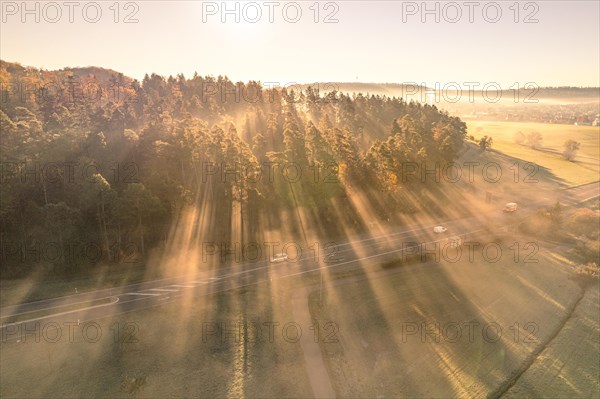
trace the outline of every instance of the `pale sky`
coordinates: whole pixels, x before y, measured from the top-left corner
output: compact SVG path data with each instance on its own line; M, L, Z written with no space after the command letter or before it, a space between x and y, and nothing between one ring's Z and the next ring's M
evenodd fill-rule
M600 86L600 1L521 1L515 6L515 1L475 1L472 10L467 1L443 2L427 1L320 1L318 19L315 23L315 1L274 1L273 23L269 22L269 1L244 2L228 1L226 7L233 9L238 4L240 22L236 24L234 14L222 16L223 2L179 1L119 1L118 23L114 22L114 1L75 1L72 10L64 1L48 2L26 1L30 14L25 13L21 1L1 1L0 57L4 60L47 69L81 66L99 66L113 69L138 79L151 72L167 76L182 73L189 78L195 70L202 75L227 75L233 80L288 83L339 82L365 82L424 83L431 88L437 83L459 82L499 83L504 88L533 82L540 86ZM440 21L435 21L436 13L424 14L423 4L434 11L437 4ZM261 9L261 18L255 24L243 20L256 18L256 9ZM124 23L125 16L133 12L136 23ZM324 23L325 17L331 13L338 22ZM292 23L298 7L302 12L298 22ZM97 3L102 12L95 24ZM497 7L502 13L494 24ZM68 22L71 9L73 22ZM528 16L532 23L523 23ZM473 22L469 22L471 9Z

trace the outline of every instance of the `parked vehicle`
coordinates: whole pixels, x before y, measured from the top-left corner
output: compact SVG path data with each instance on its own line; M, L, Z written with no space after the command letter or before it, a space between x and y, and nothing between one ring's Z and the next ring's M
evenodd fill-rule
M505 212L514 212L516 211L518 207L517 203L511 202L506 204L503 210Z

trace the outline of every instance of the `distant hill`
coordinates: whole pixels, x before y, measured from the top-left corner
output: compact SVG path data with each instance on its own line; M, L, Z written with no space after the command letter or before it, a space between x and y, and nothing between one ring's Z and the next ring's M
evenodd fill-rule
M122 74L122 73L109 69L99 67L89 66L87 67L80 67L70 68L68 67L58 71L60 72L71 73L74 75L82 77L87 76L93 76L97 79L102 81L107 80L114 76L122 76L125 81L132 81L133 79Z
M319 89L321 94L335 90L350 95L358 93L391 97L400 97L408 101L428 102L428 93L435 91L427 86L395 83L334 82L318 82L313 84L303 84L295 86L304 90L309 86ZM535 90L520 88L519 93L519 99L536 99L547 103L551 102L558 103L577 103L598 102L600 98L600 88L592 87L540 87ZM470 98L467 88L459 93L454 90L438 90L434 97L436 106L447 106L456 103L455 99L459 99L459 103L468 103ZM512 90L504 90L498 95L502 100L495 105L502 105L506 103L513 104L516 93ZM483 101L482 98L495 98L496 94L491 89L484 97L479 86L479 90L475 89L473 95L475 102L489 103L489 101Z
M408 83L377 83L355 82L317 82L310 84L300 84L296 86L304 90L309 86L316 88L323 94L334 90L348 94L359 93L394 97L409 97L413 99L425 98L424 92L432 89L420 85L416 86ZM43 81L53 77L62 81L70 76L87 79L94 79L102 84L110 82L111 79L120 78L123 84L127 84L133 81L134 79L112 69L93 66L81 67L67 67L57 70L42 70L7 61L0 60L0 71L5 70L12 76L26 76L29 71L35 71L42 74ZM600 95L600 88L594 87L541 87L536 91L535 98L572 99L598 99ZM504 90L502 98L510 98L514 94L512 90ZM532 93L530 89L520 89L524 96ZM476 90L475 95L480 96L481 92ZM449 89L448 94L453 95L453 91Z
M423 86L417 85L393 83L375 83L353 82L319 82L312 84L300 84L299 87L305 89L309 86L319 89L321 93L329 92L334 90L348 94L359 93L373 95L404 97L406 93L420 93L421 90L428 90L428 88Z
M43 81L64 82L70 77L78 78L83 81L87 81L94 80L103 85L108 84L113 79L119 79L121 84L125 85L133 81L133 79L111 69L92 66L84 67L68 67L57 70L48 70L25 66L17 63L0 60L0 82L3 82L2 77L7 74L13 77L30 80L37 78Z
M433 90L426 86L417 86L409 84L389 83L337 82L325 83L317 83L311 86L318 86L328 92L333 88L339 91L347 93L363 93L398 96L401 93L419 93L420 90ZM600 88L596 87L539 87L536 96L538 98L598 98L600 95ZM531 89L521 89L520 91L526 94L531 92ZM475 90L475 95L481 95L481 90ZM507 94L514 92L511 90L502 90ZM303 88L311 85L299 85ZM453 90L449 90L448 93L453 93Z

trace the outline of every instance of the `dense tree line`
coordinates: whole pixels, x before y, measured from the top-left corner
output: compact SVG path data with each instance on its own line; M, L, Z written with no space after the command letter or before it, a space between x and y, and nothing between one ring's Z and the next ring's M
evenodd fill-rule
M217 241L231 239L231 219L240 218L244 239L256 238L260 233L260 214L285 208L304 207L320 218L328 218L332 198L343 202L351 190L399 197L412 186L400 178L406 162L432 163L453 161L462 147L467 128L464 123L432 106L381 96L320 91L312 86L302 90L265 86L259 82L235 83L223 76L163 77L153 74L138 82L115 72L96 68L44 71L4 62L0 63L1 105L0 113L2 178L1 207L4 276L26 272L28 249L50 241L64 251L72 242L93 242L106 260L122 257L129 243L134 243L141 257L165 240L185 205L209 206L211 238ZM67 259L51 262L57 270L68 272L85 267L80 257ZM403 212L401 201L390 201L387 212Z

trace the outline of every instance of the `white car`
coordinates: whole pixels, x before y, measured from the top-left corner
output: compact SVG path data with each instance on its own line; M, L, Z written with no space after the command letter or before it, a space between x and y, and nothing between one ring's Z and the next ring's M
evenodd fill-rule
M435 226L433 230L435 234L436 233L443 233L447 231L447 230L448 229L443 226Z
M288 258L287 254L281 253L273 256L273 257L271 260L272 263L278 263L283 262L288 260Z

